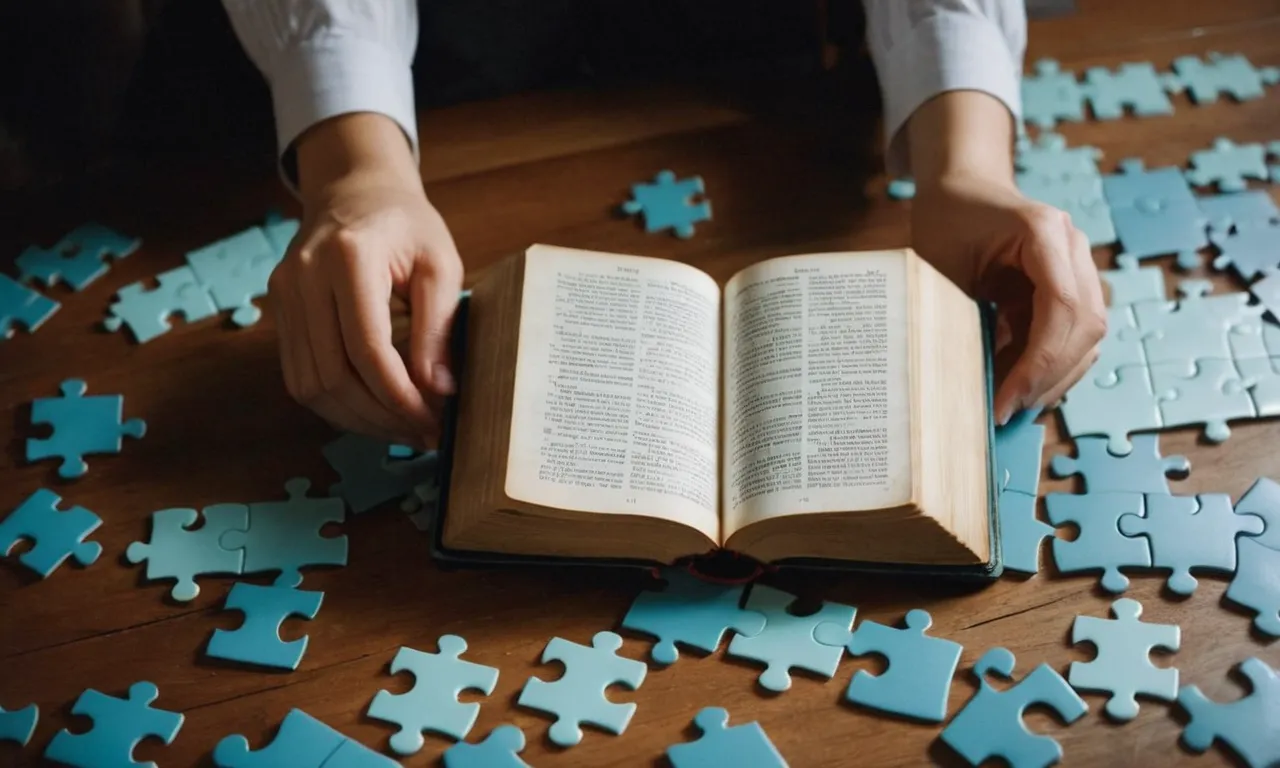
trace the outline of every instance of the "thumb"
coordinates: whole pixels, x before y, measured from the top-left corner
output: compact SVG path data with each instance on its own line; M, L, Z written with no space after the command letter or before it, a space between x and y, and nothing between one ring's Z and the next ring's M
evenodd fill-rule
M449 363L449 344L452 321L457 306L462 285L462 271L457 254L450 254L444 258L419 261L410 277L411 333L410 361L414 379L419 386L440 395L451 395L455 389L455 382Z

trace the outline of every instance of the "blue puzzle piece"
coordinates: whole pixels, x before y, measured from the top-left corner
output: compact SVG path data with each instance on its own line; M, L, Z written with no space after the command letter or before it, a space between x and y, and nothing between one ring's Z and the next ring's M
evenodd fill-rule
M624 732L637 707L635 703L613 703L606 698L606 689L613 685L623 685L633 690L638 689L646 676L647 668L643 662L619 656L615 653L622 646L622 638L612 632L602 631L593 636L592 646L585 646L560 638L553 638L545 648L541 658L543 664L558 660L564 664L565 672L560 679L550 682L534 677L529 679L520 693L517 703L522 706L554 714L557 719L548 732L551 741L562 747L572 746L580 742L583 736L581 724L590 724L615 734Z
M1016 168L1027 176L1046 181L1061 181L1075 177L1099 178L1097 162L1104 155L1098 148L1090 146L1068 147L1065 137L1055 133L1041 133L1034 142L1024 139L1018 140L1015 161Z
M1102 193L1101 178L1096 175L1074 175L1056 178L1038 176L1027 172L1016 174L1016 184L1025 196L1063 210L1071 216L1072 223L1084 233L1091 246L1109 245L1116 241L1116 233L1112 220L1111 210Z
M1138 330L1133 305L1110 306L1107 310L1107 332L1098 347L1098 357L1084 378L1091 380L1098 386L1109 387L1118 383L1118 369L1134 366L1142 367L1148 365L1143 334Z
M1121 532L1119 522L1124 516L1140 515L1144 508L1144 495L1131 493L1098 493L1081 495L1056 493L1046 495L1046 514L1054 527L1072 523L1080 529L1074 540L1055 538L1052 543L1054 559L1059 571L1065 574L1099 570L1103 572L1100 584L1105 591L1112 593L1124 592L1130 582L1120 568L1149 568L1152 564L1151 548L1145 538L1131 538Z
M393 675L407 670L414 674L415 686L405 694L393 694L383 689L375 695L367 711L369 717L400 725L400 730L390 738L391 750L402 755L415 754L424 744L423 733L428 731L440 733L456 740L464 739L479 715L480 703L460 703L457 696L465 690L477 690L487 695L492 693L499 676L497 669L460 659L461 654L467 650L466 640L456 635L443 635L438 639L439 653L428 653L405 647L400 648L389 667Z
M1035 423L1043 409L1033 408L1019 411L1004 425L995 429L995 448L997 471L1002 484L999 490L1016 492L1036 496L1038 491L1045 426Z
M1280 637L1280 551L1265 546L1257 538L1239 537L1237 541L1237 561L1235 574L1225 594L1228 600L1257 612L1254 625L1259 631L1272 637Z
M1147 169L1141 159L1127 158L1120 161L1118 173L1103 176L1102 181L1104 196L1112 209L1159 206L1179 208L1188 205L1195 205L1196 199L1181 169L1172 166L1153 169Z
M1266 151L1262 144L1256 143L1238 145L1225 137L1217 137L1210 149L1193 152L1188 159L1192 169L1186 172L1187 180L1198 186L1216 185L1221 192L1240 192L1247 188L1246 179L1251 178L1265 181L1270 177L1266 161Z
M834 675L843 654L843 648L825 645L814 639L814 631L817 626L828 623L851 629L855 619L856 607L825 601L817 612L804 616L795 616L788 609L797 598L789 593L758 583L752 588L745 605L746 609L759 612L765 616L764 630L752 636L735 635L727 650L727 655L762 662L767 666L757 681L763 688L776 692L788 690L792 682L790 672L791 668L799 668L829 679Z
M1196 104L1208 104L1216 102L1219 93L1225 93L1240 101L1259 99L1265 95L1264 86L1280 83L1280 70L1275 67L1256 68L1243 55L1237 54L1226 55L1218 52L1209 52L1207 61L1194 56L1185 56L1175 59L1172 65L1174 73L1166 75L1162 78L1167 90L1176 93L1185 90Z
M84 397L87 387L83 380L69 379L61 384L62 397L36 399L32 405L32 424L48 424L54 432L49 438L32 438L27 440L26 455L29 462L58 456L62 461L58 474L64 478L80 477L88 470L82 457L93 454L113 454L121 452L124 436L139 438L145 436L146 422L140 419L122 420L123 397L119 395L99 395Z
M1280 415L1280 358L1257 357L1253 358L1236 360L1236 367L1246 387L1258 418Z
M1243 227L1263 226L1280 218L1280 210L1275 205L1269 193L1263 190L1247 190L1239 192L1200 196L1197 202L1212 231L1224 233L1234 227Z
M213 761L221 768L319 768L348 740L344 735L300 710L294 709L286 715L273 741L261 750L251 751L247 740L241 735L230 735L219 741L214 750Z
M114 333L127 326L140 345L171 330L168 317L180 313L188 323L216 316L217 308L207 290L201 285L190 267L180 267L156 276L158 287L148 290L140 282L126 286L119 291L118 300L109 307L111 313L104 321L104 328Z
M231 589L224 604L224 610L236 610L245 614L242 627L232 631L216 629L208 642L206 653L211 657L283 669L296 669L304 654L308 641L306 634L296 640L285 642L280 639L279 631L284 621L290 617L313 619L322 604L323 592L305 591L279 586L261 586L238 581Z
M459 743L446 750L442 756L444 768L531 768L517 755L525 748L525 738L520 729L512 725L502 725L491 731L484 741L477 744Z
M1265 477L1259 477L1235 505L1235 513L1254 515L1262 518L1265 525L1265 531L1254 540L1270 548L1280 550L1280 483Z
M1158 401L1152 386L1148 369L1144 366L1127 366L1115 370L1115 383L1098 383L1099 376L1091 371L1069 390L1060 408L1067 435L1074 437L1085 435L1105 435L1108 439L1108 450L1115 455L1126 455L1133 449L1128 433L1160 429L1163 425Z
M248 506L236 504L218 504L203 509L204 525L192 530L201 516L193 509L174 508L157 511L152 516L152 534L149 542L132 542L126 550L126 559L133 564L147 560L146 580L176 578L170 594L175 601L184 602L194 599L200 592L194 577L201 575L237 575L243 572L244 551L223 549L218 543L226 531L247 529L249 516Z
M1113 309L1147 301L1162 301L1165 297L1165 290L1163 273L1159 268L1148 267L1124 270L1101 270L1098 275L1109 287L1110 299L1109 304Z
M287 252L288 247L300 228L300 221L296 219L284 219L277 213L269 213L261 228L278 260L282 260Z
M1157 667L1150 663L1149 654L1153 648L1163 648L1172 652L1180 648L1180 628L1175 625L1163 625L1139 621L1144 607L1136 600L1122 598L1112 603L1111 610L1114 620L1087 616L1077 616L1073 624L1072 643L1090 642L1097 648L1096 658L1089 662L1072 662L1068 672L1068 680L1075 689L1086 691L1102 691L1114 694L1105 707L1107 715L1117 720L1128 721L1137 716L1140 708L1135 697L1139 694L1166 701L1172 701L1178 693L1178 669L1170 667Z
M1207 222L1196 204L1156 204L1127 208L1112 207L1111 216L1122 251L1116 262L1124 268L1133 268L1140 259L1176 254L1178 267L1187 271L1201 266L1201 259L1197 251L1208 247Z
M886 626L865 619L852 634L842 626L826 624L817 626L813 635L820 643L845 647L851 655L879 654L889 662L884 674L874 675L859 669L854 675L845 696L848 700L857 704L927 722L941 722L946 719L946 707L952 679L963 649L959 643L924 634L932 624L930 613L915 608L905 615L906 629Z
M1153 387L1160 401L1161 422L1165 428L1187 425L1204 424L1204 438L1215 443L1223 442L1231 436L1228 421L1238 419L1253 419L1257 414L1245 382L1230 359L1201 359L1184 363L1169 363L1151 364L1150 371Z
M30 704L20 709L9 711L0 706L0 741L9 741L14 742L21 746L26 746L34 733L40 712L36 704Z
M729 715L725 708L707 707L695 714L694 722L703 735L696 741L673 745L665 752L673 768L719 768L723 766L738 766L754 768L786 768L787 764L758 723L754 722L728 727Z
M21 325L29 332L33 332L61 308L59 303L40 294L13 280L6 275L0 274L0 340L12 337L15 326Z
M341 743L337 750L321 764L319 768L400 768L400 763L373 750L354 740L348 739ZM294 768L294 763L289 763L290 768Z
M37 281L49 287L60 280L78 292L108 271L107 257L123 258L134 252L141 244L141 240L122 235L101 225L89 224L73 230L51 249L28 247L14 260L24 282Z
M745 587L717 584L699 579L679 568L663 569L662 577L668 584L663 591L645 591L638 595L621 623L622 627L658 637L651 651L651 657L657 664L668 665L680 658L676 643L690 646L704 653L712 653L718 648L726 631L732 629L743 635L755 635L764 629L765 621L763 614L738 607Z
M94 722L93 728L85 734L73 734L64 729L57 733L44 752L44 758L78 768L156 768L155 762L137 763L132 758L133 749L146 737L158 738L166 745L171 744L181 728L184 718L182 714L154 708L152 704L160 694L154 683L136 682L130 687L127 699L109 696L92 689L84 690L72 709L72 713L90 717Z
M1095 118L1101 120L1111 120L1123 117L1125 108L1131 109L1134 115L1142 117L1173 114L1173 106L1165 91L1164 83L1151 63L1123 63L1116 72L1099 66L1086 69L1082 89L1091 106Z
M236 325L243 327L256 323L261 317L261 310L252 301L266 295L270 276L282 257L284 252L277 250L261 228L254 227L185 254L188 264L198 280L208 291L218 309L234 311L232 318Z
M1191 717L1184 730L1180 741L1193 752L1205 752L1215 740L1225 743L1251 768L1266 768L1280 764L1280 728L1275 727L1280 720L1280 676L1259 658L1249 658L1240 664L1239 670L1251 681L1252 694L1224 704L1211 701L1194 685L1184 686L1178 694L1178 703Z
M69 557L73 557L81 566L88 566L97 560L102 550L101 545L84 539L101 525L101 518L79 505L62 511L57 508L62 499L49 489L38 489L17 508L0 521L0 556L6 556L20 540L34 541L34 546L18 557L19 561L42 577L47 577Z
M1151 554L1151 563L1154 567L1171 569L1166 586L1177 595L1191 595L1199 583L1191 573L1192 569L1230 573L1236 570L1236 541L1238 536L1260 534L1264 526L1262 519L1253 515L1235 513L1227 494L1202 494L1197 496L1150 495L1146 497L1144 512L1122 516L1119 521L1119 527L1124 536L1148 538Z
M706 192L701 177L693 177L677 181L674 173L668 170L658 172L652 184L637 184L632 186L633 199L624 203L621 209L629 215L643 214L645 221L645 231L650 233L670 229L680 238L690 238L694 233L693 224L711 219L710 201L693 202L693 198Z
M345 535L326 537L320 533L326 524L344 522L345 506L341 499L328 497L320 498L306 497L311 483L304 478L292 478L285 485L289 500L282 502L261 502L248 505L248 525L226 529L217 542L223 550L243 550L242 574L281 571L275 583L279 586L296 586L302 582L301 567L318 565L346 566L348 554L348 541Z
M342 479L330 488L330 494L342 497L355 513L361 513L393 499L403 497L412 492L414 488L435 478L436 466L436 453L429 452L415 459L388 461L388 442L353 433L348 433L326 444L322 450L325 459Z
M887 194L891 199L898 200L906 200L913 199L916 193L916 185L913 179L909 177L902 177L891 180L887 186Z
M1237 228L1228 234L1217 230L1210 235L1213 244L1221 253L1212 262L1216 269L1230 268L1247 283L1269 271L1280 267L1280 222L1268 221Z
M1062 71L1057 61L1050 59L1041 59L1034 63L1034 74L1025 74L1020 82L1024 121L1043 129L1052 129L1059 120L1081 122L1084 118L1084 94L1072 71Z
M1025 573L1037 573L1039 569L1039 558L1041 543L1045 538L1054 536L1054 528L1036 517L1037 497L1008 490L1000 494L998 501L998 511L1001 527L1001 542L1004 566L1008 570Z
M421 453L411 446L404 445L392 444L387 447L387 457L391 459L406 459L413 458Z
M1058 673L1046 664L1041 664L1011 688L1002 691L990 686L985 677L990 673L1009 679L1015 666L1015 657L1009 650L997 647L986 652L973 668L980 682L978 691L940 734L940 738L974 767L996 757L1004 758L1012 768L1043 768L1062 760L1062 747L1053 738L1031 732L1022 719L1026 708L1038 704L1051 708L1065 724L1074 723L1087 712L1087 705Z
M1133 449L1127 456L1117 457L1108 452L1106 439L1097 437L1080 437L1075 440L1077 455L1076 459L1061 453L1054 457L1050 465L1051 473L1056 477L1067 477L1078 474L1083 478L1084 492L1088 494L1107 492L1158 494L1170 494L1167 475L1184 475L1190 471L1190 462L1183 456L1162 457L1159 451L1158 434L1143 434L1132 437Z

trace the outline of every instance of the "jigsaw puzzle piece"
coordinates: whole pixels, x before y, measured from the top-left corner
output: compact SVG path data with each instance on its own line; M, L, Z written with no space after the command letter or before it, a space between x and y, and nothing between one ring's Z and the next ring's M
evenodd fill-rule
M1170 494L1167 475L1185 476L1190 470L1190 464L1186 457L1179 455L1164 457L1160 454L1157 434L1143 434L1132 437L1133 449L1127 456L1117 457L1108 452L1106 438L1082 437L1075 440L1077 457L1073 458L1061 453L1052 459L1050 469L1052 475L1060 478L1079 474L1083 477L1084 493L1089 494L1111 492L1153 494Z
M29 332L34 332L60 308L59 303L40 294L13 280L6 275L0 274L0 340L11 338L17 325L24 327Z
M389 667L393 675L407 670L414 674L415 686L407 693L397 695L383 689L375 695L367 711L368 717L400 725L400 730L390 738L391 749L402 756L417 753L424 744L423 733L428 731L441 733L455 740L464 739L479 715L480 703L460 703L457 697L465 690L475 690L487 695L491 694L500 675L497 669L463 660L459 656L468 649L466 641L457 635L443 635L438 640L439 653L428 653L405 647L400 648Z
M1280 210L1275 205L1269 193L1263 190L1248 190L1237 192L1197 197L1197 204L1208 223L1211 230L1225 232L1234 227L1242 228L1256 226L1263 226L1280 218Z
M1098 358L1090 369L1086 378L1090 378L1096 385L1103 387L1114 386L1118 381L1118 370L1123 367L1142 367L1148 364L1143 334L1138 330L1132 306L1124 305L1107 308L1108 319L1107 332L1098 348Z
M1243 55L1237 54L1228 55L1217 52L1209 52L1207 62L1195 56L1178 57L1172 64L1174 74L1165 75L1162 79L1167 90L1176 93L1185 90L1194 102L1201 105L1215 103L1219 93L1226 93L1239 101L1258 99L1265 95L1264 86L1280 83L1280 69L1273 67L1256 68Z
M703 735L696 741L673 745L665 752L673 768L717 768L730 765L757 768L786 768L787 764L757 722L752 722L732 727L728 726L729 714L724 708L708 707L701 710L695 715L694 722Z
M1068 436L1104 435L1108 437L1108 449L1114 455L1127 455L1132 449L1129 433L1163 428L1160 408L1146 367L1125 367L1115 370L1116 383L1105 387L1096 382L1097 375L1087 374L1069 390L1060 409Z
M278 251L262 228L254 227L187 253L186 260L197 279L208 291L218 309L234 311L231 319L240 327L251 325L260 319L261 311L252 301L267 295L269 277L282 257L284 251Z
M1236 540L1241 534L1256 535L1263 531L1264 521L1255 515L1237 514L1232 509L1230 498L1227 494L1203 494L1196 496L1151 495L1146 497L1143 513L1124 515L1119 521L1119 530L1127 537L1146 537L1149 541L1152 565L1157 568L1169 568L1172 572L1167 582L1168 589L1179 595L1191 595L1197 587L1197 581L1191 573L1192 569L1231 573L1236 570Z
M711 219L711 203L708 199L695 203L692 199L706 192L701 177L695 176L677 181L675 174L670 171L659 171L652 184L633 184L631 188L631 199L621 205L623 212L630 216L644 214L644 232L659 232L670 228L678 238L693 238L693 224Z
M32 404L31 423L49 425L54 433L48 438L27 439L26 456L29 462L54 457L64 459L58 471L62 478L80 477L88 470L82 457L93 454L116 454L122 450L124 436L139 438L145 436L146 422L140 419L122 420L123 397L119 395L83 396L88 387L83 380L71 379L61 383L61 397L35 399Z
M986 652L972 668L979 681L979 690L941 733L940 738L973 766L984 764L993 757L1003 758L1013 768L1043 768L1061 760L1063 753L1060 744L1051 737L1030 731L1023 720L1023 714L1028 707L1039 704L1049 708L1066 724L1074 723L1087 712L1087 705L1061 676L1046 664L1040 664L1013 687L1003 691L995 689L985 678L990 674L1010 679L1015 665L1015 657L1009 650L997 647Z
M26 746L34 733L39 715L38 705L30 704L20 709L9 711L0 706L0 742L7 741L15 742L21 747Z
M1224 137L1217 137L1210 149L1192 152L1188 163L1193 167L1185 173L1188 181L1198 186L1207 186L1216 183L1220 192L1241 192L1247 188L1246 179L1268 180L1269 174L1266 159L1266 151L1261 143L1253 143L1238 145Z
M155 768L155 763L136 763L132 757L133 750L142 740L149 737L159 739L166 745L171 744L181 728L184 718L182 714L159 709L151 706L160 694L153 682L136 682L130 687L127 698L116 698L91 689L83 691L72 709L72 714L91 717L94 724L91 730L82 734L73 734L65 729L57 733L44 752L44 758L78 768L99 768L103 766L144 766Z
M1257 358L1236 359L1236 367L1248 390L1248 394L1253 403L1255 412L1259 418L1280 415L1280 358L1257 357Z
M1015 167L1025 175L1046 181L1062 181L1075 177L1098 178L1100 172L1096 163L1103 155L1102 151L1091 146L1068 147L1065 138L1058 133L1040 133L1035 142L1024 139L1018 141L1015 157ZM1100 181L1097 193L1101 196Z
M345 566L348 558L348 541L346 536L324 537L321 532L325 525L344 522L345 506L340 498L311 498L306 495L311 483L306 478L293 478L284 485L290 498L283 502L261 502L248 505L248 525L226 529L217 543L223 550L243 550L243 561L241 573L248 574L272 571L281 571L275 585L294 587L302 582L301 567L320 565Z
M181 267L157 275L158 288L147 290L141 282L126 286L119 291L117 301L110 306L111 313L104 321L104 327L113 333L127 326L139 344L144 343L171 330L168 318L176 314L182 315L187 322L195 322L217 315L217 308L206 289L201 285L190 267Z
M1163 273L1159 268L1146 267L1126 270L1101 270L1099 275L1109 288L1110 299L1109 303L1111 307L1120 307L1148 301L1164 301L1165 291Z
M434 480L436 469L436 452L428 452L417 458L388 461L388 442L353 433L348 433L324 445L322 451L325 459L340 476L342 480L330 487L330 494L342 497L355 513L361 513L393 499L403 497L412 492L415 487Z
M1235 513L1245 515L1253 515L1264 519L1265 531L1253 540L1270 548L1280 550L1280 483L1265 477L1259 477L1235 505Z
M690 646L704 653L713 653L719 646L726 631L732 629L743 635L756 635L765 628L765 618L761 613L739 607L744 588L740 585L723 585L702 580L679 568L665 568L661 574L667 585L664 591L647 590L638 595L621 623L622 627L658 637L651 651L651 657L657 664L668 665L680 658L677 643Z
M797 599L794 595L762 584L756 584L752 588L745 605L745 609L762 613L765 618L764 630L752 636L738 635L731 640L726 655L762 662L767 666L758 679L764 689L776 692L788 690L792 682L790 672L792 668L803 669L828 679L834 675L843 654L843 648L825 645L814 639L814 628L827 622L851 630L856 614L855 607L824 601L817 612L804 616L795 616L788 610Z
M401 764L397 761L382 755L354 740L348 739L341 743L337 750L322 763L320 768L400 768Z
M846 699L857 704L927 722L941 722L946 719L946 705L952 679L963 649L959 643L924 634L933 623L928 611L913 609L905 615L906 628L889 627L872 621L863 621L853 633L839 625L823 624L814 629L814 638L823 644L844 647L853 656L877 654L888 660L888 668L882 675L872 675L861 669L855 673L846 692Z
M1088 616L1077 616L1073 624L1072 643L1091 642L1096 648L1096 658L1089 662L1073 662L1068 671L1068 681L1077 690L1106 692L1114 694L1104 707L1107 715L1117 720L1128 721L1137 716L1139 709L1136 695L1140 694L1171 702L1178 694L1178 669L1157 667L1150 662L1149 654L1156 647L1175 653L1180 647L1180 627L1142 622L1140 618L1144 607L1136 600L1122 598L1111 603L1112 620Z
M101 519L95 514L79 505L60 511L61 497L49 489L38 489L0 522L0 556L6 556L21 539L31 541L35 545L18 557L20 562L43 578L51 574L69 557L74 558L83 567L95 563L102 551L101 545L84 539L101 525Z
M235 610L244 613L244 622L238 629L229 631L216 628L208 643L206 653L211 657L270 667L295 670L303 657L309 638L305 635L296 640L285 642L280 639L279 631L284 621L291 617L313 620L321 605L324 593L277 586L261 586L239 581L230 589L223 610Z
M1045 430L1045 426L1035 423L1043 409L1032 408L1019 411L1004 425L997 427L995 431L995 449L997 470L1003 483L1000 490L1017 492L1033 496L1037 495Z
M1103 194L1112 209L1132 209L1140 206L1177 208L1196 205L1196 199L1181 169L1171 166L1148 170L1140 158L1125 158L1119 164L1119 172L1102 176Z
M644 662L619 656L615 653L622 646L622 638L611 632L601 631L592 638L592 646L585 646L557 637L550 640L541 657L542 664L558 661L564 663L565 673L560 679L550 682L533 677L528 680L517 699L519 705L553 714L558 718L549 731L550 741L562 747L572 746L580 742L583 736L581 724L590 724L614 734L623 734L637 706L634 702L616 703L608 700L604 693L611 685L623 685L633 690L639 689L648 670Z
M1213 286L1208 280L1184 280L1179 285L1181 300L1177 302L1145 302L1133 305L1133 311L1142 334L1146 363L1150 365L1165 363L1182 363L1202 359L1224 359L1266 356L1262 328L1261 308L1249 305L1249 295L1242 292L1208 295Z
M126 550L126 559L134 564L147 560L146 580L173 578L177 580L170 593L174 601L185 602L194 599L200 591L194 577L204 575L237 575L242 573L244 554L242 550L226 550L219 545L220 538L229 531L248 528L249 508L239 504L217 504L203 509L204 525L195 529L191 528L202 518L194 509L175 508L156 511L152 516L152 534L149 542L132 542Z
M1206 751L1215 740L1223 742L1251 768L1264 768L1280 764L1280 728L1275 727L1280 718L1280 676L1257 657L1245 660L1239 667L1241 673L1250 680L1252 694L1225 704L1210 701L1195 685L1184 686L1178 694L1178 703L1191 717L1181 736L1182 745L1197 753Z
M1056 538L1051 542L1054 559L1059 571L1066 574L1087 571L1102 570L1101 587L1109 593L1119 593L1127 589L1129 581L1120 568L1149 568L1152 564L1151 549L1145 539L1126 536L1121 530L1119 523L1126 516L1141 515L1144 509L1144 495L1132 493L1116 493L1074 494L1052 493L1045 496L1046 511L1050 522L1057 527L1071 522L1080 529L1074 541Z
M1058 121L1082 122L1084 118L1084 93L1072 72L1062 70L1056 60L1042 59L1034 63L1034 73L1024 75L1021 82L1021 92L1024 121L1043 129L1052 129Z
M1176 254L1178 267L1184 270L1194 269L1201 265L1198 250L1208 247L1207 223L1195 202L1180 204L1153 203L1149 201L1136 207L1121 208L1112 206L1112 219L1122 251L1116 262L1123 267L1132 268L1140 259Z
M1091 106L1095 118L1101 120L1111 120L1123 117L1125 108L1131 109L1134 115L1142 117L1173 114L1173 106L1166 93L1163 81L1151 63L1123 63L1116 72L1099 66L1086 69L1082 89Z
M1037 500L1035 496L1011 491L1003 491L998 498L998 513L1001 525L1001 539L1004 565L1007 570L1033 574L1039 572L1039 558L1041 543L1045 538L1054 537L1054 528L1036 517Z
M1155 391L1159 392L1161 420L1165 428L1203 423L1205 438L1214 443L1224 442L1230 435L1228 420L1255 418L1257 414L1245 382L1239 375L1231 359L1200 359L1184 363L1163 363L1150 365L1150 373Z
M461 743L456 744L445 751L442 757L444 768L531 768L517 755L525 748L525 738L520 729L513 725L502 725L492 730L485 740L477 744Z
M273 741L261 750L251 751L247 739L240 735L230 735L219 741L214 750L213 761L220 768L280 768L285 765L291 768L320 768L347 740L344 735L299 709L293 709L284 718Z
M1280 267L1280 223L1273 220L1236 228L1230 233L1216 231L1210 235L1212 242L1221 252L1213 261L1213 266L1220 270L1229 267L1244 281L1249 282L1269 271Z
M60 280L78 292L106 273L110 269L105 259L109 256L119 259L131 255L141 244L141 239L124 236L99 224L88 224L77 228L63 238L50 250L29 246L15 260L23 282L37 281L49 287Z
M1225 594L1226 599L1257 612L1253 625L1257 630L1272 637L1280 637L1280 551L1267 547L1256 538L1240 537L1237 541L1237 562L1235 574Z
M1270 314L1272 320L1280 321L1280 269L1273 269L1268 271L1262 279L1250 285L1250 293ZM1267 323L1267 327L1274 327L1274 323Z
M1115 242L1117 236L1112 220L1111 211L1102 193L1101 180L1097 175L1080 175L1063 178L1043 177L1028 173L1019 173L1015 178L1017 185L1024 195L1067 212L1071 217L1073 224L1085 234L1091 246L1109 245Z
M916 191L916 186L914 180L909 177L900 177L890 181L887 186L887 196L894 200L908 200L914 198Z
M268 214L264 223L261 228L264 235L270 244L273 252L279 260L283 259L292 240L300 229L300 221L296 219L284 219L277 212Z

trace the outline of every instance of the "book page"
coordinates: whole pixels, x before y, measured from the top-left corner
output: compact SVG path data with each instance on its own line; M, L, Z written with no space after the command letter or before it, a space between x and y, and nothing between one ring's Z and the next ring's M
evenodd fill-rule
M717 450L718 446L719 288L707 274L675 261L537 246L529 250L526 260L506 492L508 497L559 509L654 516L686 523L719 542Z
M772 259L741 271L725 287L723 489L725 537L756 520L783 515L872 509L906 503L911 491L908 320L906 260L900 251L865 254L827 254Z

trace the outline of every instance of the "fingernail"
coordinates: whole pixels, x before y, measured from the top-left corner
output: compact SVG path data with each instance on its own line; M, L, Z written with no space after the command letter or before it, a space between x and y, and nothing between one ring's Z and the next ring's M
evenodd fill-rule
M453 394L455 387L455 382L453 377L447 366L442 363L436 363L432 369L432 384L435 390L441 394Z

